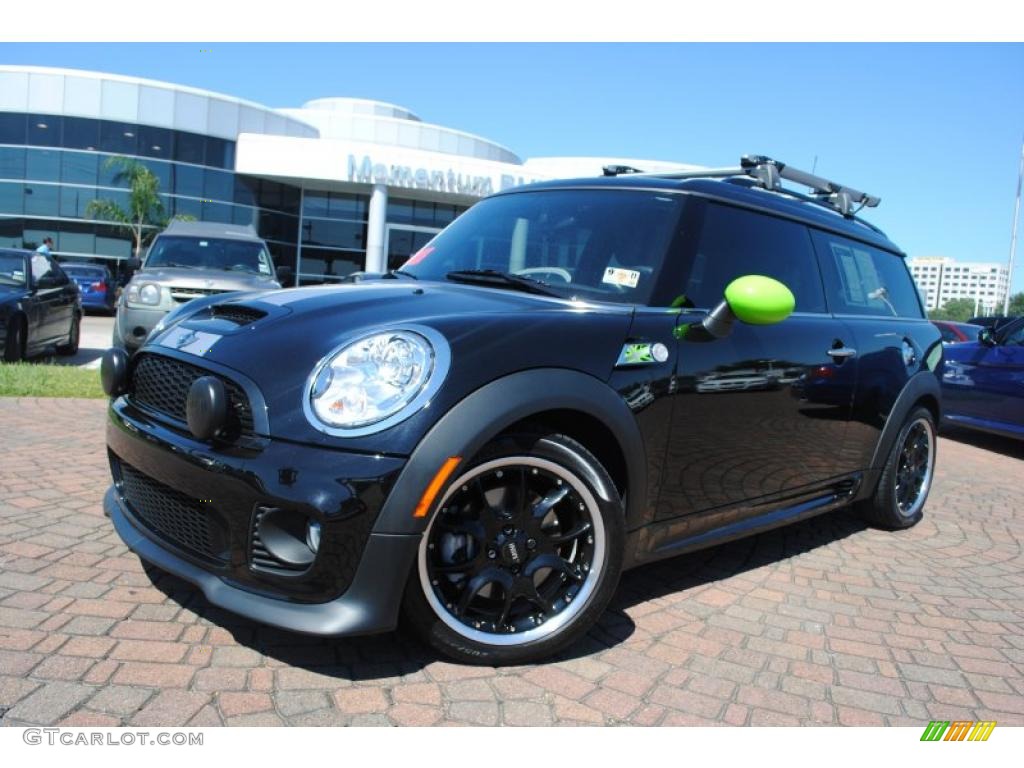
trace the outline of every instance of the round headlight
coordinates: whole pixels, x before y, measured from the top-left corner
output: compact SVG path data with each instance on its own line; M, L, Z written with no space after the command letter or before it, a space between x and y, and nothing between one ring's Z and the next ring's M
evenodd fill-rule
M161 290L159 285L152 283L130 283L127 288L125 294L126 302L130 304L140 304L152 306L159 305L161 300Z
M149 305L158 305L160 302L160 295L161 293L159 285L148 283L142 286L139 291L139 298L141 303Z
M448 348L442 336L425 328L423 333L409 330L384 331L365 336L345 345L322 362L312 378L307 397L307 413L318 427L341 434L353 434L375 425L374 431L385 428L405 418L426 401L443 378L448 365Z

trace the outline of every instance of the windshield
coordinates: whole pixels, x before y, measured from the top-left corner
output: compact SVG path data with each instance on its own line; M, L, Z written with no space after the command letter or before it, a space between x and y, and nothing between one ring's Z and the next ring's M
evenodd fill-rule
M22 254L16 253L4 253L0 252L0 285L19 287L25 287L27 283L26 259Z
M246 272L269 276L272 274L271 260L262 242L227 239L160 235L154 243L145 262L145 268L178 267Z
M466 272L487 270L514 275L541 282L554 293L567 298L641 304L648 303L682 210L678 197L648 191L567 189L516 193L489 198L475 205L408 260L400 271L422 279L466 281ZM500 281L486 281L487 286L502 287Z

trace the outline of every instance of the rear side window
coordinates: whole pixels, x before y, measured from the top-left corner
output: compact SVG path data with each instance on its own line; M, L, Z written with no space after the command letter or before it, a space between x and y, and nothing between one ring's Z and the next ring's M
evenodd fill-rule
M784 283L795 295L797 312L826 312L822 283L808 230L801 224L715 203L707 203L698 245L685 286L685 300L678 302L684 307L712 308L722 300L725 288L733 279L750 274L769 276Z
M907 267L900 256L830 233L813 230L812 236L819 252L830 306L835 313L880 316L923 317L918 294Z

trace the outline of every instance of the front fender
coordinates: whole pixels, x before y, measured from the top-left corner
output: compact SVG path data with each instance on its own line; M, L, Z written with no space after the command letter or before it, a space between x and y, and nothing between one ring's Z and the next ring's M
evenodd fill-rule
M600 420L614 435L626 463L628 488L626 518L627 526L639 519L646 502L646 457L642 437L634 416L619 394L600 379L574 370L545 368L518 372L491 382L470 394L438 420L416 447L384 505L373 529L373 533L392 534L422 533L430 518L414 518L413 513L424 491L447 458L457 456L467 461L496 436L513 424L534 415L550 410L566 410L582 412Z

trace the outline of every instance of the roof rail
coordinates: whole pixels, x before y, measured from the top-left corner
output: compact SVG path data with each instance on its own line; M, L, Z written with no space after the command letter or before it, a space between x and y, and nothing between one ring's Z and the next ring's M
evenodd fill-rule
M781 185L783 179L809 187L814 201L822 204L850 219L863 207L877 207L880 202L880 198L803 171L790 167L783 163L762 155L746 155L741 158L739 167L715 168L691 171L658 173L636 173L635 169L623 170L613 166L604 169L606 175L618 175L613 171L626 172L635 175L674 179L749 177L766 190L788 193Z

